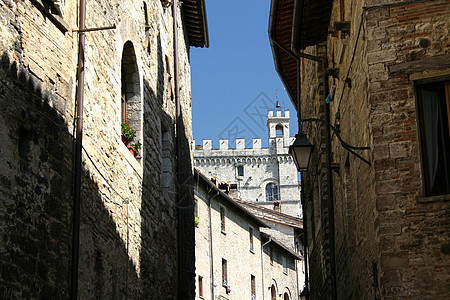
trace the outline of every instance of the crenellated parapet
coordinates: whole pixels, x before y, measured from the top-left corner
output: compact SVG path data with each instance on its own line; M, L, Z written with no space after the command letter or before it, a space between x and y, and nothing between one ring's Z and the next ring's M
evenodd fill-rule
M254 156L242 157L222 156L218 157L208 156L198 156L194 157L195 166L234 166L239 165L256 166L274 164L289 164L293 163L292 157L287 154L280 156Z
M193 140L194 150L197 151L221 151L228 150L232 151L247 150L262 150L260 151L269 150L275 143L269 145L269 147L262 147L261 138L253 138L252 140L251 147L247 148L245 144L246 139L242 138L237 138L235 141L235 148L229 148L229 139L219 139L219 148L213 148L213 139L203 139L201 145L196 145L196 140ZM287 148L291 144L292 144L296 137L287 137L287 142L283 143L275 142L279 144L278 147ZM281 141L285 138L281 136L274 139Z

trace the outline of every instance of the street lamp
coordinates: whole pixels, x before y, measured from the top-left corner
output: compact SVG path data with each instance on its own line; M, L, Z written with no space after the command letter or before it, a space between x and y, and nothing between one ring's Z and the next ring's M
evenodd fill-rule
M306 136L303 132L299 132L296 136L294 143L289 147L289 153L293 158L295 164L299 172L300 171L307 171L314 146L309 141Z

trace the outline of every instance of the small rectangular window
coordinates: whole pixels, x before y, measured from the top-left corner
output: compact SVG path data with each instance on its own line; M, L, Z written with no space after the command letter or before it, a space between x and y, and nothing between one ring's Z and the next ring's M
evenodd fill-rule
M202 276L198 276L198 280L199 294L200 297L203 297L203 278Z
M418 119L419 124L422 161L422 169L425 193L425 196L435 196L439 195L450 194L450 120L450 81L439 82L417 85L416 89L417 93Z
M286 274L288 273L287 262L287 260L285 256L282 256L282 257L283 273Z
M244 176L244 167L242 166L238 166L237 169L238 176Z
M251 290L252 300L256 299L256 287L255 276L253 275L251 275Z
M227 286L225 285L229 284L227 282L227 260L222 258L222 281L223 285Z
M249 231L250 245L250 250L253 251L254 249L253 239L254 231L252 227L249 227Z
M221 231L224 232L225 232L226 229L225 224L225 209L224 207L220 207L220 213L221 227Z

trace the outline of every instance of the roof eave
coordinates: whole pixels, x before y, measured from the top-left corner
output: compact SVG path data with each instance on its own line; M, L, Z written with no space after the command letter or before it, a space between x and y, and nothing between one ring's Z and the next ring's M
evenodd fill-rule
M209 37L206 11L205 0L184 0L182 8L185 18L189 25L186 27L188 39L188 45L191 47L204 47L209 48Z
M199 169L194 168L194 172L195 176L199 176L197 178L201 179L202 183L206 186L212 189L210 190L218 193L218 194L232 206L240 211L260 227L263 227L270 228L270 226L259 218L253 214L226 194L222 191L214 184L203 174L198 170Z
M296 99L295 95L292 90L282 69L281 64L280 50L278 46L274 42L276 39L275 32L277 21L278 4L278 0L271 0L271 6L269 18L269 26L268 31L269 39L271 46L274 60L275 68L285 88L287 93L293 104L296 108L296 102L292 99ZM294 60L293 58L290 59Z
M296 253L291 249L285 245L269 234L265 233L261 233L262 237L263 237L271 242L275 244L286 252L293 257L298 260L303 260L303 257Z

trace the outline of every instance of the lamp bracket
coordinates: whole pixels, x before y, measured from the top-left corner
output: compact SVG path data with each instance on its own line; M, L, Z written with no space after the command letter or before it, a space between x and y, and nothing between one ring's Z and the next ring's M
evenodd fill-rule
M303 123L304 122L319 122L325 124L331 128L335 134L343 148L347 150L365 163L370 166L371 164L369 161L354 151L355 150L370 150L370 147L365 146L361 147L353 146L345 142L341 137L339 133L339 130L330 123L328 121L320 119L314 118L309 118L305 119L299 119L299 124Z

